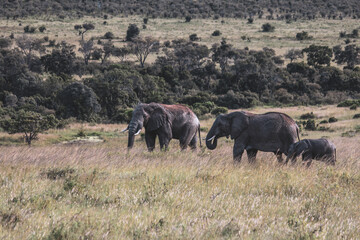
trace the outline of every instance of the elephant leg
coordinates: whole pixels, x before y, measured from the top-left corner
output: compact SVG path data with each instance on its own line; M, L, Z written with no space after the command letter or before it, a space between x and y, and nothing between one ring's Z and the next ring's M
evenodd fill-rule
M158 136L159 136L160 148L162 150L166 150L164 151L168 150L168 148L170 140L169 136L166 135L168 134L163 133L159 133Z
M255 163L256 159L256 155L258 151L257 149L247 149L246 152L247 150L248 162L251 163Z
M191 140L189 144L189 145L191 148L191 149L195 150L197 147L197 138L196 133L193 138Z
M309 168L312 162L312 158L313 158L311 154L306 152L302 154L302 161L306 163L306 167Z
M275 153L275 154L279 163L282 163L283 161L282 152L278 151L276 152Z
M245 147L245 144L241 141L237 139L236 139L234 144L233 153L233 157L234 161L239 162L241 161L242 155L244 151Z
M156 135L155 133L151 133L145 132L145 139L147 147L149 152L152 152L153 151L155 147Z
M182 150L184 150L190 145L193 140L195 141L195 144L193 143L196 149L196 130L198 129L193 129L186 127L184 131L184 135L179 139L180 143L180 146ZM193 148L192 146L191 148Z

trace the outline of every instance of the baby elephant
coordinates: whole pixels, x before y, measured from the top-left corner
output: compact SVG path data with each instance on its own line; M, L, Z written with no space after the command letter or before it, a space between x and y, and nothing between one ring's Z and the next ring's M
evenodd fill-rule
M326 139L305 139L298 142L291 144L289 148L287 158L285 164L290 160L294 163L299 155L302 154L302 160L307 162L307 167L311 166L312 159L315 159L323 161L333 165L335 165L336 159L336 148L334 144L330 142Z

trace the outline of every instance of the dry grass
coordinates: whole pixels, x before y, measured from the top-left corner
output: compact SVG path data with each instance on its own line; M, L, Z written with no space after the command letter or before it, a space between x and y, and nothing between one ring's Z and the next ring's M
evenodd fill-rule
M355 29L359 27L358 21L353 19L335 20L331 20L319 19L315 21L300 21L289 23L282 21L271 21L263 19L256 19L253 24L247 24L247 20L243 19L221 19L217 20L209 19L193 19L190 23L185 23L183 19L149 19L146 29L142 29L143 22L143 18L138 16L124 18L118 17L113 17L106 20L108 24L103 26L104 19L100 18L87 17L79 19L72 19L58 20L51 17L35 18L30 18L15 20L0 20L0 29L1 35L8 36L13 32L16 38L24 33L23 29L27 24L38 28L42 25L46 26L47 30L43 33L38 32L30 35L39 38L46 36L59 42L65 40L70 43L78 46L80 38L74 28L74 24L81 24L85 22L92 22L95 26L95 30L90 31L85 34L86 39L103 37L105 33L109 31L113 32L118 39L113 40L114 44L118 46L123 45L128 25L134 23L141 29L141 36L152 36L157 38L162 42L179 38L183 38L188 39L190 34L196 33L201 39L200 43L205 44L210 47L215 43L220 43L222 37L225 37L229 43L240 49L246 47L257 50L266 47L274 49L278 55L283 55L290 49L294 48L299 49L305 48L311 44L326 45L331 47L340 44L344 44L344 39L339 38L339 32L344 31L350 33ZM296 33L306 31L315 38L313 40L299 41L295 39ZM265 33L261 32L261 26L265 23L269 23L276 27L275 32L269 33ZM216 30L220 30L222 35L218 37L210 36ZM156 55L152 54L147 62L151 62L156 59ZM242 39L242 35L250 39L250 42ZM135 60L132 55L130 59ZM18 26L20 22L23 26Z
M256 164L248 165L245 155L240 165L232 162L232 140L220 139L218 148L213 151L202 149L180 152L177 141L172 141L169 152L145 152L145 142L138 139L130 153L126 152L126 135L114 135L102 144L74 145L49 145L46 139L41 138L35 147L19 146L0 147L0 239L191 239L216 239L220 238L251 239L359 239L360 209L360 168L359 134L351 138L341 137L342 129L334 126L335 131L330 138L337 146L338 163L333 167L315 161L308 170L299 162L296 166L278 166L274 154L260 153ZM341 120L337 124L347 120L353 111L326 106L314 108L295 107L279 109L293 117L310 110L319 115L328 117L333 114ZM124 125L81 125L86 131L118 132ZM62 135L66 132L76 132L80 125L72 125L70 129L50 132L50 136ZM214 120L201 121L203 126L209 128ZM310 138L318 136L318 132L308 132ZM252 112L272 111L277 109L259 109Z

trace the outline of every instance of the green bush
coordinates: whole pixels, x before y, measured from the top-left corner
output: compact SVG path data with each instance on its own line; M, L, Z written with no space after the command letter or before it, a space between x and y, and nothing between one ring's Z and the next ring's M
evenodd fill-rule
M356 99L358 100L346 100L342 102L341 102L336 106L339 107L349 107L354 105L360 107L360 99Z
M222 34L219 30L215 30L212 34L212 36L220 36Z
M306 123L305 128L307 130L315 131L316 129L316 127L315 120L311 119L308 119Z
M216 116L220 114L224 114L228 112L228 108L224 107L216 107L211 111L211 115L212 114Z
M350 110L357 110L357 106L358 105L354 104L350 106Z
M265 23L267 24L263 24L262 27L262 31L265 32L274 32L275 31L275 27L270 24L271 23Z
M312 112L308 113L306 113L301 115L300 118L301 119L314 119L315 117L314 113Z
M309 40L313 38L312 36L309 36L307 32L303 31L301 32L296 34L296 39L299 40Z
M338 119L334 117L330 117L328 121L329 121L329 123L337 122L338 120Z
M111 120L112 122L121 123L129 123L131 121L133 110L132 108L120 108L122 109L118 109L115 114Z
M357 119L360 118L360 114L355 114L353 117L353 119Z

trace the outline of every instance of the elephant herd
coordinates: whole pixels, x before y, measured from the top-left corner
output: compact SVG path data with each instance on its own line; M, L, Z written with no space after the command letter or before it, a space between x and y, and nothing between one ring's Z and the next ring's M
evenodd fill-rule
M312 159L319 159L331 164L335 164L336 158L336 148L332 143L325 139L305 139L300 141L299 134L299 129L295 121L289 116L283 113L275 112L270 112L263 114L256 114L242 111L219 115L214 122L205 139L207 148L213 151L217 146L217 139L223 137L230 137L234 140L233 155L234 160L239 162L245 149L250 163L255 162L257 151L272 152L276 155L279 162L283 162L282 153L287 156L285 163L289 161L294 162L299 155L302 155L302 160L307 162L307 166L310 166ZM157 135L159 140L161 149L167 149L171 139L178 139L183 150L189 146L193 149L196 149L198 138L201 146L200 129L200 123L197 117L188 107L181 105L169 105L154 103L146 104L142 103L137 105L133 112L132 118L128 126L123 132L128 131L128 149L133 148L135 136L140 133L141 129L145 127L145 139L148 150L153 151L155 147L155 140Z

